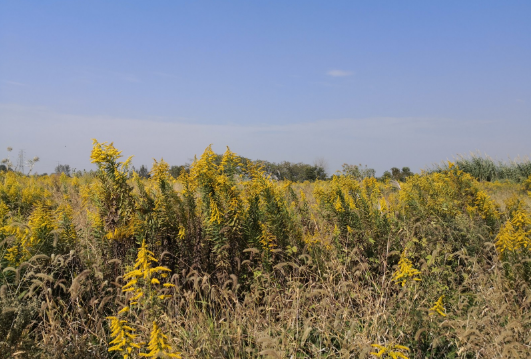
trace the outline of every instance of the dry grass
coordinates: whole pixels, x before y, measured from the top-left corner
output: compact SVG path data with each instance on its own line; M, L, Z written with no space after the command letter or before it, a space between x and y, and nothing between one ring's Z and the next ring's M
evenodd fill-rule
M208 162L208 150L189 175L172 184L161 167L154 168L154 180L115 179L102 167L98 177L67 178L63 177L40 178L0 173L0 358L119 358L118 352L108 352L111 339L108 317L118 315L136 329L138 340L149 341L150 326L154 319L184 358L375 358L373 343L390 348L397 344L410 349L401 352L410 358L529 358L531 351L531 269L529 252L499 253L494 245L499 228L512 218L516 207L530 214L530 199L519 183L479 183L455 168L444 173L415 176L400 184L381 183L368 179L361 182L344 176L330 181L292 184L270 181L251 168L243 177ZM146 241L160 263L173 271L165 280L176 286L165 291L173 297L159 301L149 297L142 307L123 314L117 314L132 298L122 291L124 274L132 270L141 240ZM400 258L407 258L419 274L420 282L407 277L404 286L394 280ZM443 316L433 310L435 302L443 296ZM37 216L35 208L44 204L48 212ZM21 248L15 257L13 247Z

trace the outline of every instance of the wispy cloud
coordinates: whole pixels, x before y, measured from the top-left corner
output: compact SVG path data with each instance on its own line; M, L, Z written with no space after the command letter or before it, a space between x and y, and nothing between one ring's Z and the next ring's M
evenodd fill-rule
M350 71L335 69L334 69L327 72L327 75L333 77L343 77L352 76L354 73Z
M2 81L2 82L9 85L18 86L28 86L27 84L15 81L5 80Z
M349 118L273 125L261 124L203 124L176 118L172 120L149 117L139 119L65 114L42 108L0 104L0 118L11 119L2 123L0 142L15 148L24 148L28 152L51 160L50 164L41 163L36 170L40 172L50 172L57 161L68 164L79 169L91 167L89 157L93 137L103 141L114 141L117 147L127 155L135 154L134 165L150 164L153 158L162 158L172 164L183 164L195 154L200 155L208 144L213 143L215 152L223 152L227 144L236 152L248 158L268 160L278 162L282 160L311 163L317 158L325 157L328 161L332 172L340 168L342 163L363 163L377 169L379 173L392 167L408 166L415 170L457 154L480 150L494 156L504 157L531 153L525 137L531 130L531 124L522 126L516 132L502 121L495 122L460 121L444 118L402 118L386 117L353 119Z
M129 73L125 73L113 71L102 71L101 74L96 74L96 76L101 77L105 77L109 76L107 75L108 73L111 77L121 81L132 83L140 83L142 82L138 76L134 74Z
M161 72L153 72L153 76L154 75L167 78L171 78L178 79L179 77L175 75L169 73Z
M137 76L129 74L117 74L118 77L123 81L133 83L139 83L141 82L139 78Z
M132 83L142 83L141 79L135 74L113 71L98 69L89 68L80 70L73 76L68 79L73 82L86 85L99 83L103 83L111 81L113 82L118 81Z

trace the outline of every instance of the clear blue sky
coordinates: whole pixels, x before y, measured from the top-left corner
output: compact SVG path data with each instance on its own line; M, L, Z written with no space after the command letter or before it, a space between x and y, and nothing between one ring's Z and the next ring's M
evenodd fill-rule
M113 142L128 155L135 154L135 164L150 164L153 157L163 157L171 164L182 164L213 142L215 151L222 152L226 145L245 157L310 163L324 157L331 173L343 163L365 163L381 172L393 166L409 166L416 170L459 154L477 150L502 159L531 153L531 1L192 1L14 1L0 0L0 157L7 157L6 146L25 150L28 156L41 156L38 172L50 172L58 162L88 169L91 138Z

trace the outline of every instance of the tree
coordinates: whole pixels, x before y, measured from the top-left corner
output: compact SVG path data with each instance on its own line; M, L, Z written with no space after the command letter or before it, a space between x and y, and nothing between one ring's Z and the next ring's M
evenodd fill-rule
M327 178L326 170L320 165L311 165L303 163L292 163L288 161L284 161L278 164L273 162L263 161L257 160L256 163L262 166L266 174L270 175L274 180L288 180L294 182L302 182L308 180L308 181L323 180Z
M179 166L174 165L170 167L169 172L172 177L176 179L184 172L189 172L189 165L177 165Z
M68 164L62 165L64 164L58 164L55 168L55 173L59 174L63 173L68 176L72 175L71 174L71 169L69 165Z
M404 179L408 177L413 175L413 172L411 171L409 167L403 167L402 170L402 174L404 178Z
M383 175L380 179L386 181L384 180L392 179L396 181L405 181L408 177L413 175L414 174L410 169L409 167L403 167L401 171L398 167L392 167L390 171L385 171Z
M373 169L366 166L367 165L363 166L361 164L357 165L353 165L344 163L342 166L342 173L343 175L352 177L361 180L365 178L375 177L375 175L376 171Z
M139 177L144 178L150 178L149 170L148 169L145 165L141 165L141 166L138 172Z

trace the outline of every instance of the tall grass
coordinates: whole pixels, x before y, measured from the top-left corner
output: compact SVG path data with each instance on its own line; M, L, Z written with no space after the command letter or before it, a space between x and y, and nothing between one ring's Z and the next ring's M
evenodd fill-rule
M510 180L516 182L521 182L531 176L531 160L526 158L503 161L493 159L487 156L483 156L477 153L473 153L468 156L462 155L458 155L454 162L462 171L471 175L475 178L480 181ZM434 166L431 171L444 171L448 169L448 164L445 162Z
M154 162L149 180L130 173L128 163L114 146L95 142L91 158L98 167L97 176L69 176L30 177L12 172L0 172L0 358L119 358L123 357L244 358L364 358L372 357L447 358L529 357L531 350L531 214L528 195L522 186L511 183L511 196L495 200L487 193L495 193L495 187L486 187L462 169L450 164L445 171L409 176L404 183L379 182L373 178L357 179L351 176L334 176L331 180L301 183L272 181L256 164L241 163L234 153L227 151L219 162L210 148L174 181L165 162Z

